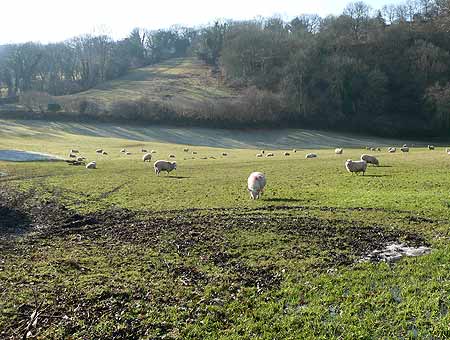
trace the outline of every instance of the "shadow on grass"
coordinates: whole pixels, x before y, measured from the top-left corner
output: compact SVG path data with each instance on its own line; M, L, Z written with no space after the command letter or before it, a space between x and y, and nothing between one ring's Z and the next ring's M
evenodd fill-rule
M387 175L373 174L367 174L362 177L391 177L391 175Z
M382 166L378 166L376 167L383 168L390 168L393 166L385 165L380 165Z
M262 200L270 202L302 202L306 200L291 198L269 198L265 199L263 198Z
M165 176L165 178L176 179L187 179L192 177L184 176L172 176L168 175L170 176Z

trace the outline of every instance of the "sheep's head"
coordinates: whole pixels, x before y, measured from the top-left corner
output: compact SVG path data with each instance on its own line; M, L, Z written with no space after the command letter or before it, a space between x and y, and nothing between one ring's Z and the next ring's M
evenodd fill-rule
M172 169L176 169L177 164L175 163L177 162L171 162L171 165Z

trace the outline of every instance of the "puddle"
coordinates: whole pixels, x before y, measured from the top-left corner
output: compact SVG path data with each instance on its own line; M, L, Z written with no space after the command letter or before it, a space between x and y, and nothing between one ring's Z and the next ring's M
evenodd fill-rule
M362 262L369 261L374 262L378 262L382 261L387 262L394 262L400 259L405 256L411 257L415 257L425 255L431 253L431 248L425 246L413 247L409 247L402 243L400 244L393 243L387 246L381 250L376 250L372 251L368 256L363 257Z
M51 161L62 160L62 158L52 155L43 153L27 151L13 150L0 150L0 161L26 162L29 161ZM0 177L7 175L0 172Z

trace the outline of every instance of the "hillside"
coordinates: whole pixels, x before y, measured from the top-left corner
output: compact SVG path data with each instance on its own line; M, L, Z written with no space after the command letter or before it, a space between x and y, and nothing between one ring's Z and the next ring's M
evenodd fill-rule
M133 70L121 78L103 83L89 90L71 95L55 97L56 101L66 105L78 100L87 100L97 103L101 109L111 110L115 102L128 101L138 101L143 99L179 107L194 107L200 103L207 103L218 99L231 98L235 95L230 89L220 83L219 79L213 76L211 67L194 58L174 58L158 64Z

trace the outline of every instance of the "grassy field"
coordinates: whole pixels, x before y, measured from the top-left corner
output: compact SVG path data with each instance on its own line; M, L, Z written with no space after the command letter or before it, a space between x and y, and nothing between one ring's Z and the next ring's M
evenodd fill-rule
M0 131L0 149L22 149L64 156L74 147L90 160L96 160L99 168L91 171L62 162L0 163L0 203L0 338L20 338L30 330L31 337L41 339L219 339L326 339L420 338L441 339L450 337L450 251L448 229L450 225L450 158L441 147L433 151L414 147L409 154L376 152L382 166L369 168L365 176L349 175L344 168L344 161L367 152L361 148L346 148L343 155L335 155L331 148L314 150L320 156L316 159L305 159L306 149L283 157L284 150L272 149L275 158L255 158L260 149L218 148L110 137L54 131L51 125L37 129L33 135L25 125L13 124ZM405 258L393 263L359 261L366 255L392 242L431 246L432 253L423 257ZM175 154L178 168L170 176L154 174L151 165L142 163L140 148L156 149L155 159L167 159L169 154ZM246 180L251 171L264 171L268 180L266 192L260 201L251 201L246 190ZM95 154L96 148L104 148L109 154L105 156ZM133 154L127 156L119 152L124 147ZM40 314L34 327L30 316Z

